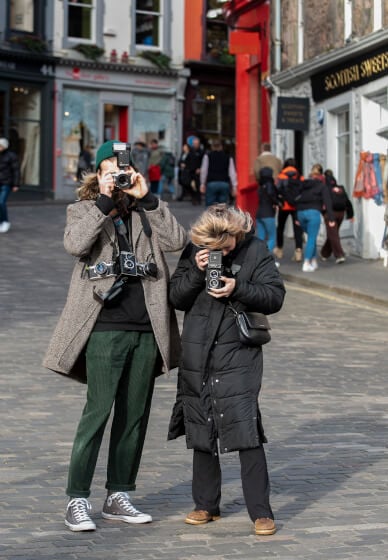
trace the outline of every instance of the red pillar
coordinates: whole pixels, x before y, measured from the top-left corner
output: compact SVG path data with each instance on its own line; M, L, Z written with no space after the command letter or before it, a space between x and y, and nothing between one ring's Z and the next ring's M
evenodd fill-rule
M253 165L258 153L259 141L259 70L257 63L257 57L247 54L238 54L236 60L236 163L238 183L237 206L242 209L251 213L255 217L258 202L257 193L257 185L253 171Z

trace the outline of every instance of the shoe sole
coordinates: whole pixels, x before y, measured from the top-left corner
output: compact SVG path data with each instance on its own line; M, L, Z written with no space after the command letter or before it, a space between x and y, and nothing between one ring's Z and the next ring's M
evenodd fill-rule
M94 523L87 526L83 525L74 525L65 520L65 524L71 531L76 532L96 531L96 526Z
M204 520L195 520L188 518L185 519L185 523L188 524L195 525L199 525L208 523L212 521L216 521L220 519L221 516L212 516L208 519Z
M153 517L149 516L149 519L144 520L136 517L130 517L121 515L109 514L102 512L102 516L104 519L113 520L117 520L132 524L143 524L152 522L152 518Z
M276 528L268 530L263 530L259 531L259 532L255 530L255 534L259 536L268 536L272 535L276 532Z

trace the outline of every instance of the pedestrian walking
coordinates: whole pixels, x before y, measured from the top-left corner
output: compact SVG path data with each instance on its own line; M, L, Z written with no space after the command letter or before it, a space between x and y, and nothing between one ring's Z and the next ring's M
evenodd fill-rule
M11 191L15 192L18 191L20 184L20 165L16 154L9 149L9 141L5 138L0 138L0 233L4 233L8 232L11 226L8 214L7 201Z
M147 178L148 167L149 161L149 151L146 146L146 145L142 140L138 139L134 143L133 147L131 151L131 157L134 165L138 171L143 177Z
M159 184L158 190L158 194L161 198L164 191L165 185L167 185L168 190L173 200L175 200L175 187L174 183L175 175L175 157L169 149L163 152L161 161L160 165L161 169L161 178Z
M180 187L180 192L177 199L178 201L182 201L186 196L191 196L191 175L190 171L187 166L187 158L190 151L190 147L186 142L182 146L182 150L179 158L178 165L178 183Z
M219 203L228 203L230 199L231 194L233 198L237 191L237 177L234 162L232 157L224 151L221 141L217 139L213 141L211 151L203 156L200 173L200 192L205 195L205 203L207 207Z
M182 360L178 374L177 397L170 422L168 439L173 439L185 434L187 447L193 450L193 469L192 492L195 509L186 516L185 522L192 525L205 524L220 517L221 479L219 453L239 451L243 492L249 515L255 526L255 533L259 535L272 535L276 529L270 504L270 487L263 445L266 441L258 405L258 398L263 376L262 347L249 347L241 344L233 312L230 308L229 301L239 310L258 311L267 314L275 313L281 308L285 293L282 280L264 242L255 237L250 214L226 205L215 205L208 208L191 227L191 241L183 252L170 284L170 300L174 307L185 312L182 336ZM220 279L224 287L209 289L206 278L210 255L222 258L223 273Z
M109 140L99 148L96 155L96 172L85 176L78 191L78 201L68 206L64 242L66 251L77 258L71 281L67 300L43 362L45 367L87 382L86 403L76 433L70 462L66 492L69 497L65 522L71 531L95 530L96 526L90 516L91 507L88 500L97 459L105 427L114 404L106 482L107 496L102 511L103 518L133 523L146 523L152 520L151 515L138 511L132 504L129 493L135 489L151 404L155 376L176 366L181 353L176 319L167 299L168 268L163 253L180 250L185 245L186 235L164 202L149 192L145 178L132 167L128 145ZM118 155L123 163L118 167Z
M277 189L274 182L273 171L271 167L261 167L259 174L259 180L258 197L259 201L258 208L256 215L257 233L258 238L267 242L268 249L272 253L275 247L276 241L276 213L280 203Z
M282 169L282 163L280 159L276 155L271 152L271 147L270 143L265 142L267 143L263 143L261 153L257 157L254 163L254 171L257 182L259 182L260 176L260 170L264 167L271 168L273 172L273 176L276 177L278 176Z
M298 181L303 179L296 166L296 161L293 157L285 160L283 168L276 178L276 185L283 198L283 203L278 212L277 221L277 230L276 234L277 238L276 245L274 252L277 259L283 259L284 233L285 227L288 217L291 216L293 228L295 248L293 258L294 261L301 262L303 258L303 231L297 220L296 210L292 188ZM286 196L288 192L291 196Z
M307 240L304 252L304 259L302 269L303 272L313 272L318 269L317 252L317 239L321 222L321 216L324 211L327 216L327 225L331 228L335 228L335 221L332 208L332 204L328 189L321 179L322 175L321 170L318 166L313 166L308 179L299 182L299 188L298 195L295 200L297 211L297 219L303 230L307 236Z
M200 178L200 173L202 160L204 156L204 152L201 146L199 138L194 137L192 141L192 145L190 149L189 153L186 159L186 168L190 174L190 181L191 199L193 205L201 205Z
M326 228L326 239L321 249L320 254L321 260L325 261L329 259L332 254L334 254L336 264L344 263L346 259L345 253L342 247L340 237L340 228L344 219L353 220L354 212L352 204L343 185L338 185L331 169L327 169L324 173L325 183L328 189L331 199L335 224L333 228L329 226L329 218L326 211L324 217Z

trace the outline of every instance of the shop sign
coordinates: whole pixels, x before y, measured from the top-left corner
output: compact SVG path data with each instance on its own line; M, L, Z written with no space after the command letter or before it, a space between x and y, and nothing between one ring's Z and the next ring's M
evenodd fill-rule
M36 63L30 61L27 63L21 63L17 61L10 61L0 60L0 72L17 72L29 75L30 74L37 74L42 75L48 77L54 77L55 73L55 67L50 64L42 64L42 62Z
M304 131L309 131L309 117L310 103L309 98L285 97L278 97L277 102L277 121L276 128L280 129L284 129Z
M374 80L388 75L388 45L385 46L371 52L365 53L358 57L355 57L340 65L333 67L311 77L312 92L314 101L318 102L340 94L353 88L357 87Z

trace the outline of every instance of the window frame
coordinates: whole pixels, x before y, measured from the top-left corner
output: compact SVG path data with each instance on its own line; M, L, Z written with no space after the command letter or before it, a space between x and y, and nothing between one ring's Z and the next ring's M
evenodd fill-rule
M69 7L72 5L82 6L82 4L76 4L71 0L63 0L63 48L71 48L78 44L94 44L100 47L103 47L103 3L99 0L92 0L92 5L85 5L85 7L90 8L91 14L91 33L92 37L89 39L68 36L69 12Z
M172 15L171 0L160 0L159 12L137 10L136 5L136 1L133 1L131 15L131 39L130 52L131 56L135 56L142 51L151 51L164 53L168 56L171 56L171 31L173 15ZM146 14L159 14L159 46L151 45L136 44L136 19L139 12Z

